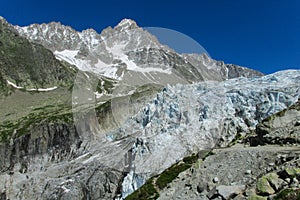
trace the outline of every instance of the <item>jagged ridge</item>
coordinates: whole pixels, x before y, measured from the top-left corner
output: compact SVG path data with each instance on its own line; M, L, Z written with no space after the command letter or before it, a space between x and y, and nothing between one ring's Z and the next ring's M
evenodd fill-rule
M78 32L68 26L53 22L48 24L35 24L25 27L16 27L20 34L32 41L37 42L52 50L58 58L66 61L77 66L81 70L86 70L117 79L121 79L126 70L133 71L138 71L146 75L147 79L151 79L147 73L157 74L161 73L180 72L176 73L183 77L188 81L219 80L243 76L248 77L263 75L256 71L234 65L228 65L214 60L202 55L182 55L178 54L168 47L163 45L152 35L138 26L133 20L125 19L113 28L109 27L105 29L99 35L95 30L90 29Z

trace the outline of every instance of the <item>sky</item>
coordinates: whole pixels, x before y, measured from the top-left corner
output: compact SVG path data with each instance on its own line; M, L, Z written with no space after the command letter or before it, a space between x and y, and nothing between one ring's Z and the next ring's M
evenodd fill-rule
M135 20L140 27L160 27L174 30L184 34L192 38L200 44L209 54L214 59L255 69L267 74L280 70L287 69L300 69L300 1L296 0L180 0L153 0L149 1L137 0L126 0L120 1L110 0L106 1L88 0L83 1L57 0L46 1L28 0L5 0L1 2L0 15L7 19L7 21L15 25L25 26L34 23L47 23L53 21L58 21L63 24L68 25L79 31L89 28L93 28L98 32L109 26L114 26L120 22L123 18L129 18Z

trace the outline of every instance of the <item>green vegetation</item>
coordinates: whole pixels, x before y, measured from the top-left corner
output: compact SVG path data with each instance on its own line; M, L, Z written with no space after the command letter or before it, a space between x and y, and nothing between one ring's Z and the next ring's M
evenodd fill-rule
M287 109L285 109L283 110L278 112L272 115L271 115L268 117L262 120L262 123L268 122L272 121L278 117L280 117L284 116L285 112L286 114Z
M229 147L234 145L238 143L244 139L246 134L244 135L240 133L238 133L234 136L236 137L231 141L229 145L228 144Z
M159 175L157 175L147 180L146 183L137 190L131 194L127 197L126 196L126 200L140 200L157 199L159 196L159 190L163 189L170 183L182 172L190 168L191 168L196 162L197 164L199 159L203 161L207 157L211 155L211 151L209 150L205 150L201 151L197 154L193 154L184 158L183 159L183 160L173 165L169 168L164 171Z
M0 124L0 142L5 142L9 140L12 136L15 137L19 137L26 134L30 133L30 130L35 126L43 122L48 122L46 123L55 122L61 122L70 124L73 123L73 117L71 108L64 105L57 105L56 107L47 105L49 106L46 106L33 109L37 112L33 112L26 116L19 119L20 120L14 121L6 121Z
M191 167L191 164L181 163L180 164L173 166L169 168L161 174L157 180L157 184L160 189L162 189L166 187L167 185L168 184L172 182L179 174L180 173L186 170Z
M152 177L147 181L146 182L143 186L133 193L126 197L126 200L143 200L145 199L150 200L154 200L158 198L159 196L158 192L155 188L153 184L153 182L156 177Z
M100 105L95 107L95 108L97 114L103 113L107 113L105 112L111 111L111 100L109 100L104 103Z
M157 94L160 90L161 92L162 86L154 84L146 84L141 86L137 88L136 88L135 92L131 95L131 99L129 100L134 101L140 100L146 97L152 96L153 94Z
M258 190L259 194L264 195L274 194L275 192L273 188L271 186L267 178L267 177L264 176L260 178L257 183L257 192Z
M71 124L73 123L73 113L70 100L71 94L68 89L58 89L58 90L45 93L35 93L31 94L28 92L24 92L18 91L10 96L3 98L2 103L0 106L1 111L0 118L4 121L0 122L0 142L7 142L11 137L15 138L27 134L37 126L42 123L50 123L55 122ZM107 115L111 110L111 102L110 100L100 105L96 106L95 110L99 119ZM92 109L94 109L93 105L89 105L83 108L87 113ZM17 108L18 112L14 112Z
M287 168L283 171L291 178L297 177L300 173L300 168Z
M172 166L164 171L158 178L156 182L156 183L160 189L162 189L164 188L176 178L179 174L180 173L188 169L199 159L197 154L191 154L193 155L183 158L182 162L180 162Z
M190 164L190 165L195 163L199 158L197 154L193 153L195 154L190 155L192 156L188 156L184 158L183 157L183 162L186 164Z
M249 196L248 200L266 200L269 198L261 196L254 194L250 196Z
M116 83L116 80L110 78L104 77L103 76L101 80L103 81L101 86L102 86L103 89L101 90L99 92L101 93L104 88L105 92L106 90L108 93L112 93L113 91L113 89Z
M296 189L286 188L288 189L284 189L279 192L274 199L275 200L300 200L300 189Z

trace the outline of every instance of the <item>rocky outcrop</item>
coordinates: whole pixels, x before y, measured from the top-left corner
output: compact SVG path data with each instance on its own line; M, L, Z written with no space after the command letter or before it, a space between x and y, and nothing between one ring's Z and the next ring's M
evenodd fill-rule
M258 135L256 138L252 139L253 145L256 143L259 144L288 144L293 143L291 144L299 143L300 133L300 99L298 102L291 107L280 112L267 118L260 123L257 127L256 131Z
M53 115L41 120L32 120L33 117L26 121L28 128L14 129L14 133L8 141L0 143L0 153L1 157L0 166L0 193L4 199L30 199L34 198L43 199L112 199L118 196L121 192L121 183L124 177L123 172L109 167L101 162L92 158L96 155L92 153L92 141L88 134L81 136L67 113L60 116ZM104 148L102 144L97 144L101 147ZM19 135L24 131L23 135Z
M21 168L19 170L25 173L29 167L28 164L36 159L36 157L43 156L48 161L52 161L59 162L64 160L73 158L79 155L78 149L79 150L82 142L74 126L74 125L61 121L62 122L51 122L45 119L42 123L36 124L31 124L31 128L24 136L13 138L15 137L10 138L9 142L3 143L0 144L0 154L2 157L0 164L0 171L8 171L13 169L19 163Z
M244 67L232 64L227 64L222 61L217 61L211 58L207 55L204 53L199 55L197 54L185 54L185 58L200 71L203 77L205 77L205 80L223 80L235 78L240 77L249 77L247 78L255 77L259 77L263 75L261 72Z

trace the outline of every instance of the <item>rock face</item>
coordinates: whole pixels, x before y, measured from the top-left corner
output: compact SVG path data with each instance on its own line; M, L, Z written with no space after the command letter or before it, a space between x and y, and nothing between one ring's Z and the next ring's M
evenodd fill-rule
M299 143L300 131L300 101L298 101L298 102L288 109L280 112L273 116L271 116L262 121L262 122L257 128L258 137L256 141L253 142L258 142L258 144L264 143L273 144Z
M88 145L91 143L87 141L88 135L84 136L78 134L72 121L59 119L51 119L47 118L38 123L31 124L28 133L20 137L12 138L8 142L0 144L0 150L1 160L0 165L1 177L0 186L1 194L7 199L33 199L31 198L43 199L112 199L116 197L120 194L120 183L123 179L123 173L112 168L109 168L99 161L93 160L93 155L89 153L91 149Z

